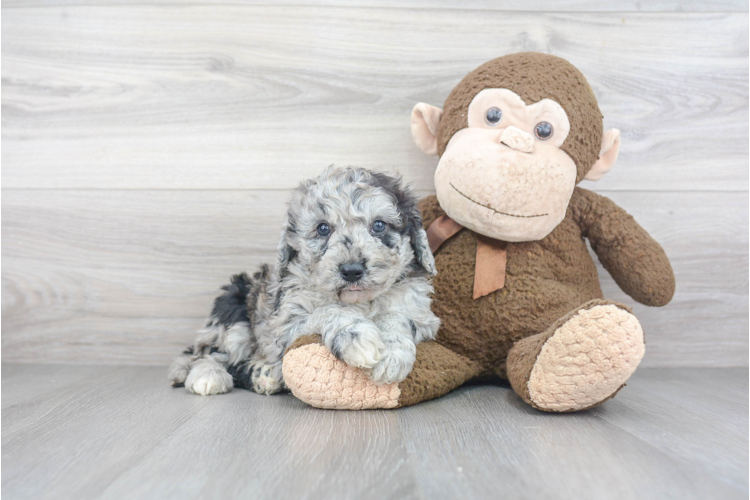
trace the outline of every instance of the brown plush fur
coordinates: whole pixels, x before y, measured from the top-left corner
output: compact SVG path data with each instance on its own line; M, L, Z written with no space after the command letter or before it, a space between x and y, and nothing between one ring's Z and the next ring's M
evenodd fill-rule
M487 88L506 88L518 94L528 106L548 97L562 106L569 118L571 126L569 134L561 148L574 160L578 169L576 182L580 182L596 161L599 155L603 130L602 116L595 97L587 81L581 72L565 59L540 53L528 52L508 55L489 61L470 73L455 87L446 100L438 135L438 153L442 156L448 142L456 132L467 127L467 115L469 105L478 92Z
M435 255L438 273L435 279L433 310L443 322L436 342L476 364L478 375L496 374L511 381L514 388L525 401L530 402L525 384L541 347L556 329L579 310L610 302L603 299L596 268L583 239L587 236L602 262L625 292L641 303L655 306L667 304L674 294L675 282L670 264L662 248L624 211L607 198L576 187L564 221L546 238L533 242L509 243L505 287L477 300L472 300L477 234L467 229L462 230L442 245ZM444 213L433 195L420 201L425 228ZM453 381L444 380L436 373L429 377L421 374L419 382L443 389L455 387ZM515 342L518 352L508 359Z
M579 226L583 207L592 206L590 199L607 199L588 191L576 187L566 218L553 232L541 241L507 244L506 282L503 289L476 300L472 299L477 234L465 228L442 245L435 255L438 273L434 280L435 292L433 310L442 322L437 341L450 349L477 362L488 372L495 372L505 378L505 360L514 342L546 331L553 322L590 300L603 298L595 265L589 254L583 239L584 230ZM630 239L625 238L619 246L600 246L608 252L640 258L644 255L653 255L652 261L660 263L662 257L666 265L644 271L644 281L630 289L634 298L652 303L672 297L675 281L664 278L673 276L661 246L649 237L633 246ZM605 214L599 225L608 226L608 219L628 222L636 234L645 233L632 218L616 205L601 203L594 206L604 205L613 211L610 215ZM421 201L420 206L426 226L444 213L433 195Z
M582 229L582 235L588 238L601 263L620 287L624 291L635 300L649 306L663 306L670 302L675 292L675 280L671 265L661 246L626 212L609 199L581 188L576 188L569 206L568 212Z
M468 380L478 376L481 372L479 365L464 357L434 342L425 342L417 346L417 355L413 370L405 380L399 384L401 395L399 399L399 406L409 406L417 403L439 397L458 387Z

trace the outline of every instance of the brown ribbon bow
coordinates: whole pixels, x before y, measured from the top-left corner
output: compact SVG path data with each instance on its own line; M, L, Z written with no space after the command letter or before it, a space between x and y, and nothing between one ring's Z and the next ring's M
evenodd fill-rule
M507 243L477 234L477 248L473 294L473 300L503 288L505 283L507 256ZM426 231L430 248L433 253L447 240L460 231L464 227L446 215L443 215L433 222Z

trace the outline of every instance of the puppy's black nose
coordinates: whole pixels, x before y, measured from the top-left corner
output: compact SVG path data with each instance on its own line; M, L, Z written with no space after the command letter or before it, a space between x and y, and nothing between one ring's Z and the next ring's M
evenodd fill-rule
M347 263L340 265L340 273L343 279L348 282L355 282L361 279L364 274L365 270L365 265L361 262L356 263Z

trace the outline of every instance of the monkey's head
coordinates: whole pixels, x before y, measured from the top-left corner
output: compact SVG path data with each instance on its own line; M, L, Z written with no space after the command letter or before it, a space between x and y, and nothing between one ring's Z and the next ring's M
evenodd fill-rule
M458 223L488 237L513 242L539 240L548 235L564 218L575 185L583 179L597 180L609 170L617 158L620 143L619 130L613 129L604 132L601 113L594 95L584 76L566 60L550 55L529 52L509 55L489 61L467 75L453 90L445 102L444 110L424 103L417 104L412 111L411 125L413 137L418 147L426 154L441 156L434 178L437 196L443 210Z

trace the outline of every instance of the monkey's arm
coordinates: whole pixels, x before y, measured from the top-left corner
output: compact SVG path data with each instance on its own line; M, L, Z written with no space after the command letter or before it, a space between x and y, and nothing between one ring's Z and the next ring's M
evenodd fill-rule
M664 306L672 299L675 289L675 279L671 265L662 247L626 212L609 199L581 188L575 188L569 207L580 227L584 236L588 238L600 261L623 291L640 303L651 306Z

